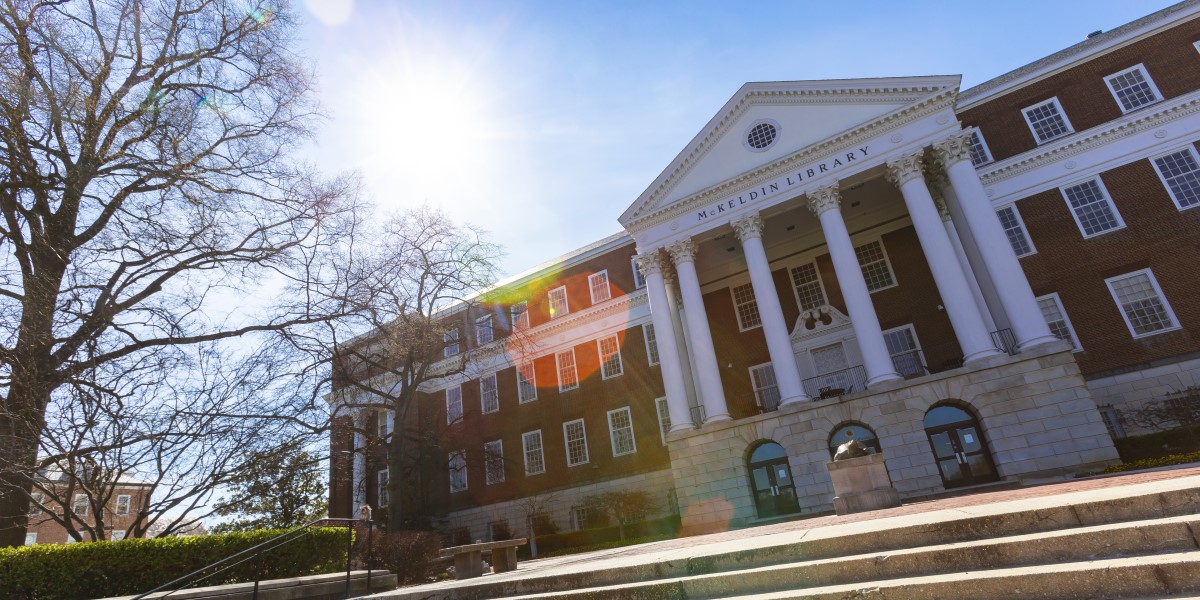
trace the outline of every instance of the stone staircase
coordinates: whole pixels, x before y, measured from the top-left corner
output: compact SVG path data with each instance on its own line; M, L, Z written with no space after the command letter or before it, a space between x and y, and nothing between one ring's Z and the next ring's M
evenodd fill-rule
M988 505L971 510L939 511L784 532L689 546L665 543L657 550L651 545L631 555L595 553L578 561L553 564L556 559L526 563L518 573L397 590L381 597L429 600L439 599L550 598L588 600L736 598L741 599L873 599L891 600L1036 598L1041 599L1200 598L1200 484L1139 494Z

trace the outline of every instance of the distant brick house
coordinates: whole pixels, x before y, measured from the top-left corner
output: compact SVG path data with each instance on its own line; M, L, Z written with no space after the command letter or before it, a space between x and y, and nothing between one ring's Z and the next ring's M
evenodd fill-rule
M60 469L51 468L40 471L37 476L38 488L30 492L32 500L25 545L76 543L62 522L64 509L69 507L75 518L93 526L96 521L95 510L100 509L105 534L103 539L111 541L125 539L141 513L147 509L154 487L152 483L125 476L119 477L115 483L102 486L99 492L90 494L80 490L76 482L73 486L69 475ZM92 534L77 524L76 529L83 537L83 541L95 541Z

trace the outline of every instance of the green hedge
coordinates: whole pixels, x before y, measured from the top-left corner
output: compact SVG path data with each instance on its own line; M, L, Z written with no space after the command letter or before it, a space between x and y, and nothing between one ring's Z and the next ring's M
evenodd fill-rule
M63 545L39 545L15 548L0 548L0 600L83 600L142 593L267 540L284 531L261 530L250 532L203 536L124 540L115 542L94 542ZM347 545L345 528L313 529L306 535L263 556L262 579L282 578L340 571L345 568ZM199 585L212 585L254 581L255 562L248 561Z
M1200 451L1183 454L1176 454L1151 458L1141 459L1118 465L1110 466L1104 469L1101 473L1115 473L1129 471L1200 462Z
M621 546L619 526L613 525L605 527L537 536L539 555L571 553L585 550L572 550L580 548L598 548L608 544L618 543L614 547ZM667 517L634 523L626 526L626 539L649 538L666 539L678 536L680 528L680 517L673 515ZM531 551L529 543L518 548L518 555L522 558L528 558Z
M1130 462L1146 459L1150 459L1175 454L1184 454L1200 451L1200 425L1191 425L1166 431L1144 435L1135 436L1114 440L1115 445L1123 461Z

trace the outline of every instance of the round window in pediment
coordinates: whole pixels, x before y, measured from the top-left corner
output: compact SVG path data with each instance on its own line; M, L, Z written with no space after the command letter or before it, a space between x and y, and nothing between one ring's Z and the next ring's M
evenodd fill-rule
M754 152L761 152L766 150L771 147L778 137L779 127L777 122L768 119L755 122L747 131L744 141L745 146L750 150Z

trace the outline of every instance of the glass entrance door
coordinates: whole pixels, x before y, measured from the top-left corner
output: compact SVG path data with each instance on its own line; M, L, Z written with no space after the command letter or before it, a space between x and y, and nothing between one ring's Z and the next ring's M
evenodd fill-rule
M748 467L758 516L763 518L794 513L800 510L794 483L792 479L786 454L781 446L771 441L758 447L751 457Z
M926 416L926 431L946 489L998 480L998 476L986 445L975 420L969 413L953 406L942 406L933 408Z

